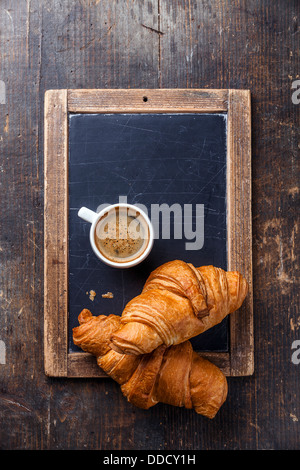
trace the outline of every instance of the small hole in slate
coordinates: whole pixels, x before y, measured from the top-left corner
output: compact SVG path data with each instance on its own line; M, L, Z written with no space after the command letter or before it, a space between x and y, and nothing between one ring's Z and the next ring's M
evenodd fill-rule
M148 99L145 95L143 98L144 103L145 102L149 101L148 100Z

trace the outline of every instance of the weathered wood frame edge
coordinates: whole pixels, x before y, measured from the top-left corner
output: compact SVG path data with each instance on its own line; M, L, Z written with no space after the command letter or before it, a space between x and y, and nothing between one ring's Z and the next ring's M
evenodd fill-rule
M251 205L251 105L250 90L168 89L106 90L108 89L68 90L46 90L44 109L44 169L45 191L44 216L44 366L46 375L57 377L108 377L97 365L94 357L85 353L68 353L68 113L145 113L149 112L166 113L184 113L191 112L208 113L227 112L227 181L231 183L227 185L228 256L228 269L241 271L249 283L249 293L241 309L230 316L230 349L228 353L213 352L200 354L218 365L227 376L242 376L254 374L253 311L252 274L252 228Z

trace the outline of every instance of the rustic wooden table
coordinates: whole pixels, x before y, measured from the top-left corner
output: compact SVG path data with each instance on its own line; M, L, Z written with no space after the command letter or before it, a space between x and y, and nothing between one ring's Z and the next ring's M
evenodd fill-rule
M173 0L73 0L0 0L0 95L1 201L0 292L1 306L0 329L0 449L253 449L300 449L299 355L296 348L300 339L299 292L299 247L297 209L299 214L299 93L299 29L300 3L296 0ZM251 89L253 118L253 234L255 373L252 377L230 378L228 399L214 420L209 420L191 411L159 404L147 411L137 409L126 402L117 384L109 379L54 379L45 376L43 365L43 107L45 90L52 88L190 88L238 88Z

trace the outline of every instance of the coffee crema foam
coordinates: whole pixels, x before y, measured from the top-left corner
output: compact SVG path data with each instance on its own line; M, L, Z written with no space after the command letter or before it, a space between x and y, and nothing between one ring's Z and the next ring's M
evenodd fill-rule
M144 218L139 212L126 208L116 208L103 215L103 216L97 223L95 231L95 243L97 248L104 257L111 261L119 263L126 263L134 260L141 256L147 247L149 242L149 231L148 226Z

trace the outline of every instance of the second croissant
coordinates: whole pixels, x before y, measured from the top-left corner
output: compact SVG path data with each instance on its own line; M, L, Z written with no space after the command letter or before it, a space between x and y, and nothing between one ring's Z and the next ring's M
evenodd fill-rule
M117 330L120 325L120 317L116 315L106 315L93 316L89 310L85 309L79 315L79 326L73 329L73 339L75 344L85 351L96 356L98 365L113 379L120 384L122 392L129 402L140 408L148 409L159 402L195 410L199 414L213 419L226 399L227 395L227 381L225 376L218 367L200 356L194 351L189 341L168 348L162 345L150 354L141 356L120 354L110 348L108 339L111 333Z

